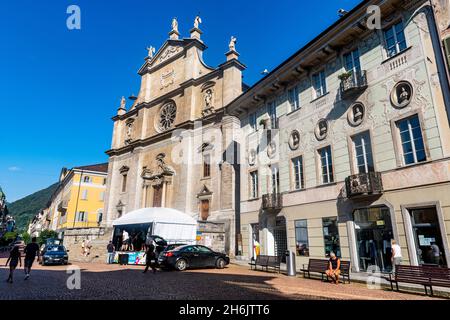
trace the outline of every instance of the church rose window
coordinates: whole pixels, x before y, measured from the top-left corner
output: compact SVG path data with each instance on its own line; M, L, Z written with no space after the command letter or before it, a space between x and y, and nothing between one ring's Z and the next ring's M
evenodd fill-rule
M160 112L160 116L159 125L160 129L164 131L170 129L173 124L175 120L176 114L176 105L172 102L169 103L163 106Z

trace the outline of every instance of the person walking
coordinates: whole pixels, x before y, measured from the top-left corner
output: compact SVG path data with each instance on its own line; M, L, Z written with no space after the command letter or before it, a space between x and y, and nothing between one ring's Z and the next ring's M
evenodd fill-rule
M38 244L35 242L37 241L36 237L33 237L31 243L27 244L27 245L24 250L25 255L24 264L25 268L24 268L26 276L25 275L25 280L28 280L30 276L31 269L34 261L37 255L38 261L39 259L39 253L40 249Z
M109 241L109 244L107 246L107 264L113 264L114 260L115 251L115 247L112 242L113 241Z
M9 276L6 282L13 283L13 275L16 268L19 263L21 268L22 264L21 257L21 254L19 248L16 244L10 252L10 255L7 261L5 266L7 266L9 262L10 267L10 271Z
M395 273L396 267L396 266L401 264L402 260L402 258L401 247L397 244L396 240L392 239L391 243L392 251L392 255L391 259L392 263L392 273Z
M146 258L146 265L145 269L143 273L145 273L148 271L149 267L151 267L153 271L153 273L156 273L156 256L155 251L154 253L155 248L153 244L151 244L147 246L147 250L145 254Z

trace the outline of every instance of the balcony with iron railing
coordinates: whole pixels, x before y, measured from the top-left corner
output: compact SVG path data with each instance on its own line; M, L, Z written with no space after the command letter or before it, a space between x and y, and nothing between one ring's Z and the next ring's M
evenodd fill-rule
M281 210L283 206L282 198L282 194L280 193L272 193L268 194L264 194L262 197L262 208L264 211L271 212L276 212Z
M349 198L356 197L360 197L374 195L382 195L383 191L382 177L380 172L370 172L366 173L358 174L347 177L345 181L347 197Z
M340 81L340 91L342 99L346 99L356 94L363 92L368 86L367 81L367 74L366 70L353 70L355 71L350 71L340 75L339 77Z

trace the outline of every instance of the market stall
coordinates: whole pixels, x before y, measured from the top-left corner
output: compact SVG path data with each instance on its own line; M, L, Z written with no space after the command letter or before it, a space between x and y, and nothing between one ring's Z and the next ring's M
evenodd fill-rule
M164 239L168 244L173 243L178 243L195 244L196 238L197 221L187 214L177 210L169 208L143 208L128 213L113 222L114 231L112 240L116 250L115 258L114 259L115 263L137 264L141 265L145 264L144 251L144 245L153 236L158 236Z

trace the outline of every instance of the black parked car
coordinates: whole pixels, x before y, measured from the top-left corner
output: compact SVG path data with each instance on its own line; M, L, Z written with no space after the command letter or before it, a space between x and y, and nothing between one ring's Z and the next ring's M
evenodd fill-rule
M160 266L164 268L174 268L180 271L186 270L188 268L217 267L216 268L222 269L229 264L230 260L228 256L222 253L216 252L207 247L199 245L186 245L180 246L172 250L166 251L159 257L158 261Z
M62 264L67 265L68 263L68 255L67 251L65 247L61 245L50 245L45 247L42 253L41 259L40 262L42 265L53 264Z

